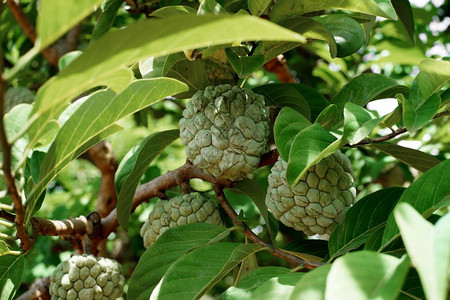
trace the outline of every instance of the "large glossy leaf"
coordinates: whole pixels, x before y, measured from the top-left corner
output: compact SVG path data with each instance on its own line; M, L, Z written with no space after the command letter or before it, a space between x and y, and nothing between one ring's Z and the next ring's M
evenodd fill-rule
M195 9L187 6L173 5L174 6L169 6L163 7L152 12L151 15L153 17L165 18L172 17L180 15L189 14L196 14L197 12Z
M370 145L371 148L379 150L418 170L422 172L425 172L442 162L431 155L418 150L412 149L389 143L385 142L382 143L374 143Z
M244 78L250 75L254 72L261 68L264 63L264 55L240 56L237 50L233 48L226 48L225 51L229 61L239 78Z
M326 281L332 265L325 265L311 271L304 275L296 285L291 295L290 300L307 300L311 299L318 300L325 300Z
M290 242L284 246L283 245L283 249L292 252L300 253L304 253L309 255L323 258L327 256L329 252L328 247L328 241L322 240L312 240L298 239Z
M213 244L195 249L180 258L173 264L169 268L161 281L159 290L154 290L150 299L172 299L176 298L189 299L198 299L203 295L235 267L247 257L252 254L261 250L261 246L257 244L244 244L223 242Z
M66 1L52 0L42 0L40 2L36 28L38 37L37 38L36 44L40 49L44 49L52 43L54 42L66 32L87 16L105 0L80 0L70 3L70 6Z
M351 0L345 1L325 0L321 1L309 0L301 1L279 0L273 8L269 18L274 22L278 22L289 17L315 11L337 9L352 11L378 16L391 19L397 19L396 13L389 0L380 0L376 1L368 0Z
M194 94L199 90L203 90L210 85L207 75L201 60L190 61L186 58L175 63L175 65L168 71L166 76L169 77L174 78L184 83L189 87L189 91L179 94L175 95L175 97L180 98L186 98L190 97Z
M259 16L263 14L265 10L269 7L272 2L272 0L248 0L248 6L249 10L252 15Z
M335 229L330 236L328 247L329 247L330 261L336 257L345 253L362 245L371 237L372 233L385 225L388 217L405 189L398 187L393 187L380 190L364 197L349 209L344 219Z
M314 121L321 112L328 104L328 102L326 98L320 93L317 90L302 84L290 83L292 84L287 84L295 88L305 99L308 102L311 114L311 121Z
M406 256L401 259L388 255L384 254L366 251L359 251L351 253L337 259L333 264L327 278L325 298L328 299L344 300L351 299L367 300L372 299L395 300L402 286L409 269L409 260Z
M295 186L311 166L317 163L325 157L331 155L339 148L340 140L338 140L330 133L324 129L318 124L316 123L302 130L295 138L291 147L286 175L288 182L291 186Z
M286 299L288 299L297 283L304 275L303 273L288 273L270 279L258 287L254 292L251 299L258 300Z
M255 204L260 212L260 213L264 220L270 235L271 235L272 239L275 239L274 232L272 232L270 225L268 210L265 201L266 196L266 192L258 182L254 180L249 179L245 179L239 183L239 185L229 189L235 192L243 194L249 197Z
M410 2L407 0L392 0L392 4L399 19L406 31L408 35L409 40L414 44L415 38L414 33L415 35L415 30L413 14Z
M417 77L418 84L422 95L424 99L426 99L436 92L446 83L450 81L450 61L444 60L437 60L428 58L421 61L419 67L420 71Z
M309 105L304 96L295 88L291 85L287 84L269 84L256 87L253 90L255 93L263 95L265 99L266 106L274 106L281 107L288 106L302 114L306 119L310 120L311 116Z
M350 102L346 102L344 108L344 131L342 139L343 144L348 142L351 146L352 145L357 143L369 135L376 126L383 121L383 118L372 118L371 114L365 109L360 106Z
M264 266L266 267L261 267L253 271L239 281L237 285L229 288L223 293L221 295L219 299L222 300L246 300L250 299L253 291L259 286L271 278L279 276L290 272L290 270L286 268L281 267L269 266Z
M18 256L14 255L0 255L0 299L9 300L13 299L14 296L21 283L24 266L24 258L22 255Z
M395 209L394 214L397 225L399 226L402 238L409 255L420 276L427 299L434 300L444 299L447 293L447 276L450 259L450 214L448 214L438 221L435 227L421 216L418 212L407 203L402 202Z
M348 16L344 15L327 15L320 17L314 19L322 24L331 33L335 41L336 47L336 52L334 56L330 45L330 49L331 57L337 56L338 57L343 57L348 56L354 53L363 46L364 42L364 32L362 28L358 22L352 18Z
M383 75L372 73L360 75L354 78L342 88L336 96L332 99L331 103L336 104L341 111L343 109L346 102L351 102L356 104L362 106L373 100L393 97L399 93L408 93L409 89L407 87L399 85L393 80Z
M179 130L170 130L168 131L158 132L151 135L142 140L139 144L129 151L118 167L115 177L115 186L118 194L117 201L117 218L121 226L126 230L128 229L130 215L135 191L139 183L141 178L153 160L170 144L179 137Z
M408 203L416 209L423 217L428 218L436 209L450 204L450 185L448 184L450 181L450 172L448 172L450 165L450 160L445 160L425 173L407 188L400 198L399 203L404 202ZM399 230L395 222L394 216L391 212L387 222L382 241L382 248L384 248L399 236Z
M342 119L342 112L340 111L339 110L338 106L334 104L330 104L322 110L315 120L315 123L317 123L321 125L324 129L330 129L341 124L338 121Z
M31 217L31 213L34 209L37 199L51 181L67 164L85 151L99 141L99 134L103 138L105 138L107 130L109 135L118 130L116 122L120 119L137 111L142 109L163 98L186 90L186 85L173 79L165 78L159 79L145 79L136 81L121 93L114 97L114 93L110 91L103 91L97 93L82 104L64 124L55 139L44 159L42 163L39 182L34 187L28 198L27 207L26 222Z
M219 237L227 237L223 235L230 232L226 228L206 223L195 223L173 228L163 233L152 246L147 249L141 257L129 281L128 298L138 300L149 299L152 292L168 269L174 262L185 254L189 250L206 244Z
M276 119L274 126L274 133L275 141L278 150L281 156L285 161L289 161L289 154L292 143L299 132L312 124L301 114L293 109L288 107L284 107L280 112Z
M259 40L296 41L300 42L305 39L298 34L267 21L252 16L199 16L188 14L171 18L159 19L151 19L133 24L123 29L106 33L55 78L47 82L38 92L32 118L29 123L30 136L40 135L40 128L56 116L70 99L90 88L98 86L114 86L117 92L127 86L129 81L124 80L124 75L120 76L118 71L125 72L124 68L142 59L175 53L185 50L246 40Z
M102 6L102 12L95 25L93 30L91 39L91 43L96 40L105 33L111 28L113 24L119 9L123 5L123 0L107 0Z
M427 99L423 97L419 89L418 78L412 83L411 91L409 95L409 99L403 99L403 119L405 126L410 132L414 132L421 128L431 120L438 110L440 105L440 98L438 94L433 94Z
M184 54L181 52L179 53L175 53L164 56L147 58L139 61L139 69L141 74L143 78L150 78L161 77L165 76L174 65L181 60L186 58Z

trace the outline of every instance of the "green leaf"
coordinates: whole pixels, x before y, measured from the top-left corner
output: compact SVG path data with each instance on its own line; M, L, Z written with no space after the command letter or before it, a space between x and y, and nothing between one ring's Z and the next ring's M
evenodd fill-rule
M303 37L268 21L250 16L199 16L190 14L172 18L160 19L151 19L133 24L123 29L112 31L105 34L88 48L71 64L58 75L41 87L38 93L32 117L28 124L30 137L40 136L43 126L60 113L67 102L84 91L97 86L113 86L115 91L119 91L127 86L131 79L131 72L126 67L142 59L149 57L155 57L179 52L183 50L230 43L247 40L269 40L304 41Z
M281 156L285 161L289 161L289 154L291 147L292 143L299 132L312 124L301 114L293 109L288 107L284 107L280 112L277 117L274 126L274 133L275 141L278 150Z
M168 6L158 9L150 14L152 17L167 18L181 15L190 14L196 14L197 12L196 10L190 7L186 6L175 5L173 6Z
M425 173L409 186L400 198L399 203L404 202L408 203L414 207L424 218L428 218L436 209L450 204L450 185L448 184L450 181L450 172L448 172L450 165L450 160L445 160ZM394 216L391 212L387 222L382 241L382 248L384 248L399 236L399 230L395 222Z
M346 102L351 102L361 106L363 106L369 102L377 99L390 98L399 93L406 94L410 91L408 88L404 86L398 85L396 81L380 74L370 73L366 73L358 76L354 78L342 88L336 96L332 99L331 103L336 104L341 111L342 111Z
M306 38L313 39L322 40L328 43L330 49L330 53L332 58L336 57L337 52L337 48L336 41L329 29L325 25L318 21L307 17L296 16L279 22L280 25L291 30L296 32L300 34ZM286 45L293 44L291 43L283 43Z
M37 32L37 39L36 44L39 49L44 49L54 42L66 32L90 14L97 7L105 0L79 0L73 3L69 6L65 1L53 0L41 0L39 7L39 11L36 28Z
M248 0L247 2L250 13L255 16L260 16L265 12L272 2L272 0Z
M32 110L32 106L29 104L23 104L25 103L14 106L4 117L4 124L7 137L9 141L17 135L25 125ZM14 168L19 164L26 159L24 156L25 149L28 142L28 137L23 136L16 140L11 149L12 161L12 165Z
M403 284L409 268L409 260L405 257L401 259L388 255L384 254L366 251L358 251L346 255L337 259L333 264L327 278L325 298L338 300L343 299L357 299L361 300L368 299L381 299L386 300L390 299L395 300Z
M300 280L296 285L291 295L290 300L307 300L311 299L318 300L325 300L325 294L327 277L330 271L332 265L324 265L309 272L302 276Z
M305 85L294 83L288 83L290 86L295 88L304 98L307 102L308 102L311 114L311 121L314 121L321 112L328 104L328 102L326 98L320 93L315 89L312 88Z
M290 242L283 247L283 249L288 251L307 254L322 258L327 256L329 252L328 249L328 241L322 240L312 240L298 239Z
M392 4L399 19L406 31L408 35L408 37L412 44L414 44L415 40L415 30L413 14L410 2L407 0L393 0Z
M185 254L189 250L196 247L208 244L212 240L230 231L223 227L206 223L194 223L173 228L163 233L152 246L147 249L141 257L129 281L128 295L129 299L134 299L139 300L148 299L157 285L168 269L174 262Z
M129 219L132 207L132 203L136 189L139 184L141 178L153 160L170 144L179 137L179 130L169 130L167 131L159 132L152 134L144 139L137 145L129 151L118 167L115 177L115 185L118 196L117 201L117 218L121 226L128 231Z
M22 278L24 266L24 258L22 255L18 256L14 255L2 255L0 258L0 299L5 300L11 300L14 296L22 281Z
M174 65L181 60L186 58L184 54L180 52L181 53L176 53L164 56L156 57L152 57L139 61L139 70L143 78L150 78L161 77L165 76Z
M421 61L419 66L420 70L417 79L420 91L424 99L429 98L433 94L439 91L442 86L450 81L450 61L444 60L437 60L428 58Z
M110 91L105 91L97 92L82 104L64 124L55 139L44 159L41 168L39 181L30 193L27 203L26 221L28 222L37 200L40 195L51 181L67 164L85 151L99 141L100 135L102 138L117 131L121 127L114 124L120 119L146 107L155 102L166 97L186 90L186 86L182 83L173 79L165 78L147 79L138 80L133 83L124 91L116 96Z
M334 56L331 47L330 48L331 57L343 57L348 56L354 53L362 47L364 43L364 33L363 29L357 21L350 17L345 15L327 15L315 18L315 20L321 23L332 35L335 41L336 45L336 52Z
M150 299L172 299L176 298L191 299L198 299L203 295L235 267L247 257L261 250L261 246L257 244L249 244L229 243L223 242L213 244L195 249L180 258L173 264L169 268L161 281L159 291L154 290Z
M270 16L270 20L277 23L292 16L317 11L335 9L353 11L382 17L390 19L397 19L396 13L389 0L379 0L375 1L369 0L350 0L346 1L324 0L320 1L310 0L301 1L279 0L272 9Z
M225 8L219 4L219 3L214 0L203 0L199 6L197 14L200 15L210 14L219 15L228 14Z
M294 109L303 115L306 119L311 120L311 114L309 105L305 98L293 85L280 83L270 84L260 86L253 88L253 91L264 96L266 106L287 107Z
M412 149L389 143L384 142L382 143L374 143L369 146L372 148L378 150L387 154L408 165L422 172L425 172L439 164L441 161L433 156L418 150Z
M254 72L261 68L264 62L264 55L240 56L235 48L226 48L225 51L228 59L239 78L244 78L250 75Z
M123 0L108 0L103 3L102 7L102 12L94 26L91 39L91 43L96 40L109 30L112 26L116 17L117 13L119 9L123 4Z
M402 239L410 257L420 276L427 299L434 300L445 299L447 292L447 276L450 259L450 213L440 219L435 227L427 221L408 203L399 203L394 212L395 220L400 229Z
M377 191L368 195L355 203L348 211L344 219L335 229L330 236L328 247L331 261L338 256L342 255L351 250L358 248L370 238L374 232L385 225L388 217L394 208L395 205L402 195L404 188L396 187L392 187Z
M315 123L319 124L325 129L330 129L335 126L336 126L338 120L342 119L341 118L342 112L340 111L339 110L338 106L334 104L330 104L322 110L315 120Z
M187 98L192 96L196 92L200 90L204 90L210 83L202 62L201 60L189 61L188 59L184 59L179 61L167 72L166 76L176 79L186 84L189 88L189 90L180 94L175 95L175 97L180 98Z
M403 119L405 126L407 130L413 133L428 123L434 116L438 110L441 103L441 100L438 94L433 94L427 99L423 98L418 86L418 79L416 78L412 85L409 100L403 99Z
M260 300L285 299L289 297L294 289L294 288L297 283L304 275L303 273L286 273L270 279L259 286L254 292L251 299Z
M253 292L256 288L271 278L279 276L290 272L290 270L286 268L274 266L264 266L266 267L261 267L253 271L249 274L241 279L236 286L233 286L229 288L220 296L219 300L246 300L250 299Z
M238 185L234 187L229 189L235 192L240 193L247 196L254 202L258 209L265 222L267 228L272 239L274 240L276 233L272 232L269 219L268 209L265 202L266 195L266 191L262 187L257 181L249 179L245 179L238 184Z
M359 142L371 133L376 126L383 121L384 117L372 119L371 114L365 109L357 105L350 102L346 102L344 108L344 131L342 141L344 143L348 142L351 146Z
M324 129L318 124L316 123L304 129L299 133L298 133L293 142L289 154L289 160L286 174L288 182L291 186L295 186L311 166L317 163L325 157L334 153L339 147L340 140L338 140L330 133Z
M76 50L77 51L72 51L65 54L59 59L58 63L58 67L60 71L64 69L71 63L79 56L82 54L82 51Z
M7 243L2 240L0 240L0 256L2 256L11 252L10 248L9 250Z

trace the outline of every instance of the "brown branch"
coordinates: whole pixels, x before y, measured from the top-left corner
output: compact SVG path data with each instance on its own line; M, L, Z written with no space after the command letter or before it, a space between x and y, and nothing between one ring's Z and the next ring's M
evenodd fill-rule
M264 64L264 68L268 71L273 73L276 74L279 80L284 83L296 83L298 82L296 78L295 78L287 65L286 61L282 55L277 56L279 57L274 58L266 63Z
M30 289L19 297L18 296L17 300L50 300L51 298L50 294L49 293L50 281L50 277L46 277L44 278L37 278L30 287Z
M313 269L324 264L318 263L307 261L293 255L273 246L263 240L258 236L243 222L238 221L238 216L235 210L231 206L223 192L223 188L228 186L225 186L216 182L213 182L213 186L215 193L217 200L218 198L219 203L232 220L234 224L240 226L244 228L243 232L245 236L255 243L265 247L269 248L271 253L276 256L288 262L293 266L301 266L304 268Z

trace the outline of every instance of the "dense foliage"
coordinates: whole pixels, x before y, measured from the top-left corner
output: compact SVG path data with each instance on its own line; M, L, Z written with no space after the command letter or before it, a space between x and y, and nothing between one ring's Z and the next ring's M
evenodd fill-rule
M119 277L117 263L91 256L111 258L121 263L125 278L124 299L370 299L446 299L450 289L450 139L450 71L448 23L449 3L431 2L419 7L406 0L301 0L85 0L71 1L1 0L0 5L0 136L2 169L0 179L0 299L55 299L59 297L116 297L122 290L124 277ZM107 262L108 278L94 263ZM93 265L83 265L87 256Z

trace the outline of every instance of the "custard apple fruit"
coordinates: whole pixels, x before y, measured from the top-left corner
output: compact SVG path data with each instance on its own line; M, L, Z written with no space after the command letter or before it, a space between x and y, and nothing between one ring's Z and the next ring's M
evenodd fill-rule
M183 144L187 146L186 151L187 159L206 173L219 178L226 178L233 181L245 178L247 174L256 169L260 160L260 156L265 152L269 130L269 114L264 102L263 96L254 93L250 90L230 85L209 86L203 91L197 92L187 104L180 122L180 136Z
M147 220L142 227L140 233L143 238L145 247L148 248L168 229L187 224L194 223L208 223L218 225L223 225L219 210L214 204L214 203L201 194L196 192L175 197L167 201L163 200L156 203Z
M204 64L206 73L212 85L215 85L223 83L227 83L232 82L233 78L233 71L231 65L221 61L213 59L203 59Z
M318 163L309 168L305 174L292 190L286 179L287 163L279 157L278 161L274 165L268 178L269 185L266 200L267 207L273 212L274 216L284 224L308 235L321 234L330 234L337 225L342 221L347 207L351 206L354 202L356 190L353 186L354 182L353 173L349 159L338 150L338 151L322 160Z
M76 300L74 299L91 300L99 300L116 299L122 296L125 280L122 271L122 267L117 261L106 258L98 258L92 255L84 255L73 256L68 260L60 263L51 275L51 282L49 290L52 300L61 299Z

